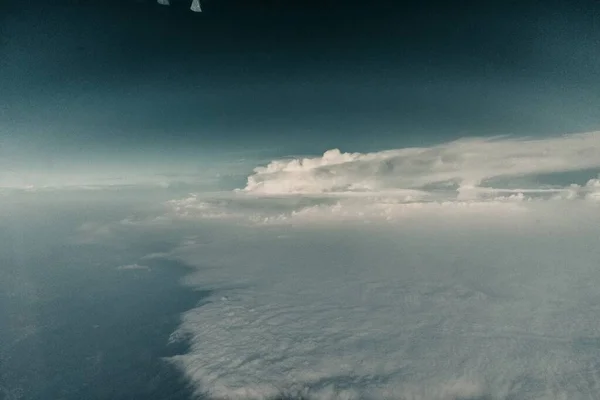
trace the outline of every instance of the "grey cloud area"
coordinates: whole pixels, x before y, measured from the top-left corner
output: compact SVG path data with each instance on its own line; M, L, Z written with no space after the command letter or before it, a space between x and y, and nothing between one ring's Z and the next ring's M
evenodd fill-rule
M307 223L265 228L230 226L225 218L220 220L224 232L207 234L198 226L199 241L184 243L169 255L197 267L199 271L188 278L188 284L198 288L218 288L211 301L187 313L176 337L188 337L192 344L190 353L172 358L198 390L209 398L266 399L280 395L316 399L410 398L432 400L474 398L543 398L547 392L579 400L598 388L587 377L596 374L596 348L578 344L596 340L594 295L599 255L596 244L598 208L560 201L533 205L529 215L492 205L480 213L445 206L439 213L430 207L408 219L364 225L362 218L336 222L326 218L326 210Z

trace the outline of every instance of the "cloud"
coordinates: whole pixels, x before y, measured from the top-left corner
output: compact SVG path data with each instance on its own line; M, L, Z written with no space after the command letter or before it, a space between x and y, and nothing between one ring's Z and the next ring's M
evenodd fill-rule
M112 241L127 249L130 243L165 243L163 248L143 248L148 254L137 263L175 260L191 267L184 283L211 294L183 316L172 340L188 340L189 352L168 359L180 368L203 399L271 399L281 395L311 399L411 399L415 400L587 398L600 389L598 311L600 212L600 178L592 160L576 144L580 140L594 150L596 145L581 135L537 140L533 146L533 155L546 145L550 150L537 165L515 144L529 141L502 138L486 141L459 141L423 149L409 149L369 154L332 154L309 161L285 161L293 167L262 167L273 171L261 177L273 187L294 186L303 190L271 193L259 190L191 193L180 198L158 199L162 206L127 210L109 225L86 223L77 234ZM327 189L329 181L313 170L335 168L343 179L360 178L372 187ZM424 155L424 165L418 167L418 157L397 157L412 152L444 158L437 164ZM559 181L547 178L580 167L581 173L563 175ZM391 172L380 173L382 160L392 160ZM490 157L478 155L483 145ZM122 269L144 268L135 264Z
M34 192L108 190L137 189L142 188L176 190L181 188L194 189L205 189L217 185L222 178L212 171L207 170L200 173L183 171L173 172L159 171L164 167L149 165L144 172L133 163L119 167L114 166L96 165L93 169L88 166L72 165L58 169L49 169L45 170L39 167L34 170L20 170L16 172L0 174L0 191L23 191ZM223 172L231 174L233 172L225 171ZM233 167L228 169L233 171Z
M183 198L170 200L166 205L170 216L176 218L200 218L206 220L225 220L238 223L271 225L296 223L325 224L335 221L359 220L365 223L380 221L398 222L418 218L429 219L443 217L455 219L477 215L481 224L491 219L500 224L499 215L507 221L529 214L534 215L550 201L575 201L570 207L588 207L600 199L600 180L589 176L590 171L600 171L600 131L542 139L524 139L501 137L486 139L464 139L427 148L414 148L391 150L372 153L343 153L337 150L326 151L322 157L273 161L262 167L257 167L248 178L246 187L233 193L195 193ZM580 184L548 185L540 177L558 175L578 170Z
M154 252L156 253L151 253L143 256L143 257L140 258L143 260L164 259L168 259L169 257L169 253L165 252Z
M412 399L435 400L462 399L555 398L584 399L588 391L597 390L598 332L597 285L600 281L598 239L600 220L597 204L586 201L539 201L409 204L411 219L364 225L360 218L343 218L344 224L333 223L325 217L332 209L316 206L315 217L300 217L305 223L259 229L222 220L219 233L202 223L197 225L197 236L212 239L201 243L184 239L170 256L198 269L186 279L188 284L215 293L204 304L186 313L175 337L189 339L190 352L170 359L208 399L271 399L281 395L319 399ZM507 206L528 206L526 213L498 212Z
M528 398L535 399L558 398L581 399L600 389L597 362L600 352L598 335L597 286L600 282L598 239L600 232L600 176L600 136L596 133L532 140L502 138L461 140L428 148L392 150L368 154L327 151L322 157L274 161L255 170L244 189L228 193L197 193L166 202L166 218L189 229L168 257L198 268L186 281L189 285L215 293L204 304L184 314L182 324L173 337L189 339L190 352L170 359L207 398L246 399L269 399L283 396L313 399L412 399L435 400ZM580 171L569 177L573 182L549 185L544 180L567 171Z
M193 0L189 9L195 12L202 12L202 10L201 5L199 0ZM161 5L169 6L170 4L170 0L157 0L157 3Z
M149 271L150 269L148 266L136 264L124 265L120 266L116 269L123 270L142 270Z
M467 197L476 189L485 185L486 180L501 177L518 177L560 172L600 168L600 131L542 139L525 139L504 137L463 139L427 148L409 148L369 153L342 153L337 149L326 151L321 157L287 160L276 160L263 167L258 167L248 179L244 192L269 195L362 192L378 192L388 190L417 190L429 192L455 192L460 197Z
M595 201L600 201L600 179L592 179L587 182L587 183L583 189L586 198Z

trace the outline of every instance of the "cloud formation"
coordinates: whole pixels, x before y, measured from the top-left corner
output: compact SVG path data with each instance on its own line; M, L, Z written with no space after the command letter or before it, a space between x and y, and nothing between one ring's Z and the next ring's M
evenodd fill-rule
M175 244L173 249L157 249L127 269L138 269L146 260L174 259L196 268L185 283L212 294L199 306L183 314L181 325L172 338L189 340L189 352L169 359L184 372L199 393L210 399L270 400L282 396L310 399L402 400L515 399L588 399L590 393L600 393L598 309L600 213L600 180L598 168L596 133L530 141L503 138L459 141L423 149L404 149L368 154L331 153L306 161L275 161L251 175L245 191L201 192L162 202L162 206L138 211L109 225L85 223L77 237L119 241L150 239ZM331 184L331 174L362 183L358 186ZM519 143L533 143L533 149L520 148Z
M599 203L600 195L600 135L600 131L542 139L519 139L500 137L489 139L464 139L427 148L411 148L369 153L342 153L337 150L326 151L322 157L287 160L276 160L263 167L257 167L249 178L244 189L220 196L198 193L170 201L166 204L172 216L186 218L220 219L256 224L320 223L356 219L364 222L405 220L412 218L435 218L443 214L448 218L458 218L463 215L479 215L481 221L500 216L522 218L523 213L536 214L540 209L550 207L547 203L551 201L570 201L574 207L589 207ZM577 183L567 181L550 184L551 178L568 172L577 172Z
M171 359L203 395L211 399L269 400L282 396L312 399L374 399L452 400L465 399L586 399L589 393L600 389L596 384L598 348L596 285L600 280L597 267L600 257L597 244L600 222L598 209L571 207L572 201L544 201L534 215L510 218L500 213L456 213L460 208L441 206L433 219L426 213L413 214L410 223L361 225L356 218L346 225L321 223L324 212L308 224L260 229L229 224L223 219L219 232L198 223L199 242L185 241L168 255L198 269L186 282L195 287L213 291L214 295L199 307L186 313L176 337L188 339L191 346L189 353Z
M273 161L266 166L256 168L248 180L244 192L269 195L363 192L377 192L402 189L429 192L452 192L463 198L467 197L491 179L503 177L519 177L560 172L600 168L600 131L541 139L523 139L503 137L463 139L427 148L409 148L371 153L343 153L336 149L326 151L322 157Z
M140 270L149 271L150 269L148 266L136 264L124 265L120 266L116 269L123 270Z
M409 399L413 400L504 399L586 399L600 391L598 311L600 212L600 137L598 132L534 140L502 138L461 140L428 148L392 150L368 154L327 151L322 157L274 161L256 169L243 190L218 194L197 193L167 202L165 219L198 229L167 256L198 268L186 281L192 286L215 293L206 303L186 313L174 337L189 339L190 353L172 358L203 396L218 399L272 399L280 397L316 399Z

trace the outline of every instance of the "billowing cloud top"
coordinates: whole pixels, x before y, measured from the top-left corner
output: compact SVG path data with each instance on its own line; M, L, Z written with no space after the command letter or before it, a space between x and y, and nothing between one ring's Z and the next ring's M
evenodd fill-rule
M408 148L369 153L343 153L338 150L329 150L320 157L276 160L256 169L248 178L245 188L218 196L211 194L192 194L186 198L170 200L166 205L172 214L179 217L237 221L250 224L327 223L334 221L357 220L364 222L387 220L394 221L416 218L460 218L477 215L477 219L467 218L472 223L512 224L513 218L523 219L523 212L535 217L532 221L557 206L556 201L583 201L595 208L600 202L600 131L543 139L517 139L504 137L464 139L427 148ZM561 215L573 207L562 208Z
M479 188L491 188L486 182L495 178L532 176L542 174L600 168L600 131L541 139L521 139L504 137L463 139L427 148L409 148L369 153L343 153L337 149L326 151L321 157L273 161L265 167L257 167L249 178L243 192L269 195L374 192L401 190L415 190L424 195L442 191L453 192L463 198L471 196ZM589 184L592 189L595 184L592 180Z

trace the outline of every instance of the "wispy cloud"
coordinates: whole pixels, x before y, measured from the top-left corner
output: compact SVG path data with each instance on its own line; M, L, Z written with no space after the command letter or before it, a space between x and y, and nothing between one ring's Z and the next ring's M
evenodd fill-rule
M137 270L150 271L150 269L149 267L144 265L140 265L136 263L137 264L123 265L118 267L117 269L122 270Z

